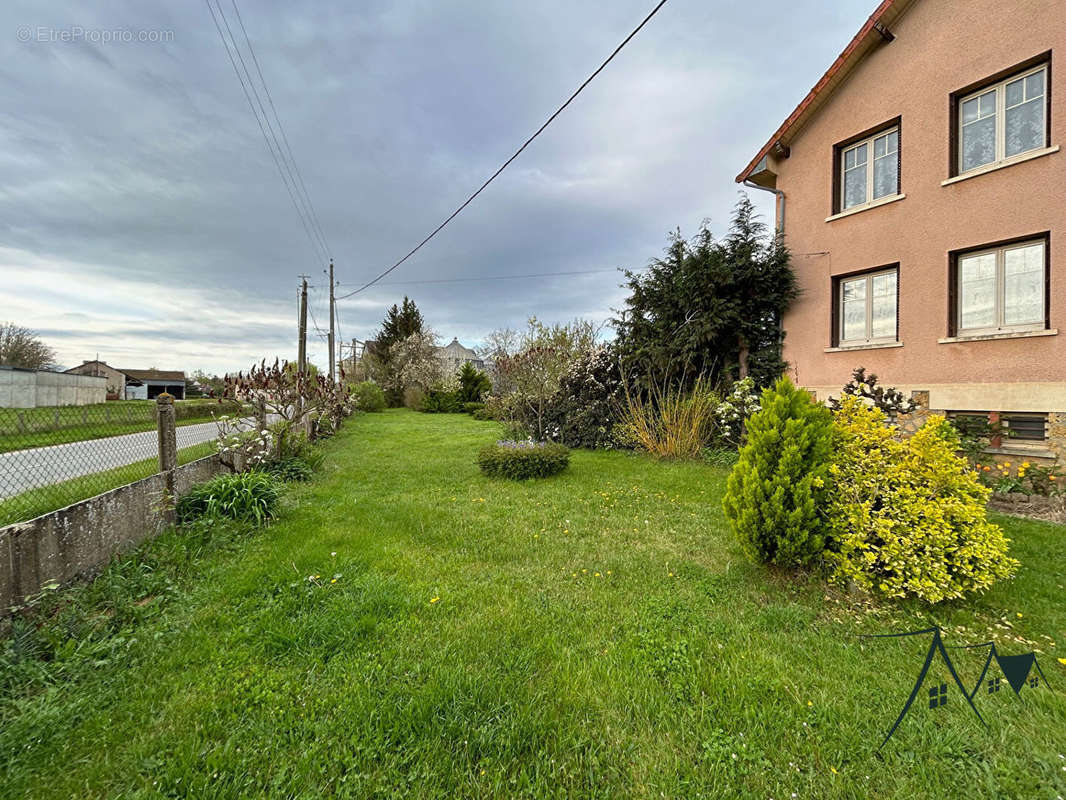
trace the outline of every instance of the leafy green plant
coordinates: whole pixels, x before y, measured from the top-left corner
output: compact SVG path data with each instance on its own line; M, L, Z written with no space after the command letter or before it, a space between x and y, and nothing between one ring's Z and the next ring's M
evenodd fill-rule
M382 412L386 407L386 398L384 390L377 384L371 381L362 381L351 386L349 391L357 410L372 413Z
M782 377L773 388L763 392L760 410L749 418L747 424L747 444L741 449L739 459L728 479L723 505L733 530L746 554L754 561L785 566L808 564L820 556L825 546L826 534L821 514L834 438L832 419L829 410L816 403L806 391L796 388L787 377Z
M844 397L834 419L840 435L830 468L831 485L826 505L830 545L826 555L836 581L854 584L890 597L915 597L932 604L986 589L996 581L1011 576L1018 563L1007 555L1008 541L1000 528L987 520L985 505L990 494L958 452L959 438L955 429L940 416L931 416L913 436L900 440L885 423L885 414L855 397Z
M646 393L624 386L625 402L615 434L621 444L642 449L659 458L697 458L710 441L715 422L715 412L720 402L720 395L711 388L707 380L700 378L687 392L681 384L664 387L655 385Z
M435 388L427 391L422 397L419 410L425 413L461 413L463 408L458 391L450 391L445 389Z
M502 440L481 449L478 456L478 465L482 472L490 477L499 477L519 480L546 477L562 472L569 466L569 449L558 443L546 442Z
M914 400L906 398L897 388L879 385L877 375L873 373L867 374L865 368L860 366L853 371L851 380L842 387L842 399L849 397L862 398L884 413L888 420L894 420L896 416L908 414L916 410L917 404ZM830 397L829 406L834 412L841 409L841 400Z
M264 471L280 481L287 482L300 481L298 482L309 481L313 476L313 468L307 461L298 457L291 457L283 460L275 460L266 465Z
M473 415L477 412L485 408L485 404L482 402L466 402L462 404L462 412Z
M280 498L278 484L272 476L264 472L254 470L249 472L220 475L204 483L194 486L177 501L177 516L183 522L202 517L226 518L261 525L273 517Z

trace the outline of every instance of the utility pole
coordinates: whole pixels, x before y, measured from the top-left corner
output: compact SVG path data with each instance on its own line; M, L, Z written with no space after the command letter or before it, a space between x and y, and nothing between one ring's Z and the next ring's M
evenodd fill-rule
M306 342L307 320L307 275L301 275L302 283L300 292L298 338L298 376L302 377L306 371Z
M333 260L330 258L329 271L329 312L330 316L328 341L329 355L329 378L331 386L336 384L335 334L335 324L334 267Z

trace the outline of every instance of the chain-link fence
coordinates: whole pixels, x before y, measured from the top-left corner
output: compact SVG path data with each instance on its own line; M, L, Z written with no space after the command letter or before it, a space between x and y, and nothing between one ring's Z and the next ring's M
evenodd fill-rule
M0 408L0 526L29 519L146 477L158 471L157 403L153 401L133 400L91 405L29 408ZM231 402L205 399L175 402L179 464L213 453L218 432L214 417L250 413L250 409Z

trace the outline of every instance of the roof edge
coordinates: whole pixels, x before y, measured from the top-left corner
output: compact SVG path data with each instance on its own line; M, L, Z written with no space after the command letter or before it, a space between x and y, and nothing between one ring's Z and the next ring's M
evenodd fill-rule
M769 154L774 145L794 127L805 115L815 101L826 91L829 84L842 70L856 66L869 51L858 56L852 61L858 50L891 9L896 9L899 14L909 5L912 0L883 0L825 73L736 178L734 182L741 183L747 179L762 159Z

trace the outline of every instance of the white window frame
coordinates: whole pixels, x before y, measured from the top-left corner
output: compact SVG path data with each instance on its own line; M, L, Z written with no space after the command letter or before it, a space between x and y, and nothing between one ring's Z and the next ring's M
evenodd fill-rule
M878 131L865 138L839 148L840 192L839 205L840 212L851 211L884 201L888 198L899 196L901 185L901 165L899 157L900 127L898 124ZM892 154L897 160L897 182L893 192L877 198L873 198L874 186L874 141L896 132L897 138L897 149ZM846 154L864 145L867 146L868 157L866 164L866 198L863 202L850 206L846 206L846 177L847 173L846 164Z
M986 170L996 165L1018 159L1029 153L1048 147L1047 122L1049 111L1050 88L1047 61L1037 66L1012 75L1002 80L958 98L956 108L958 123L956 134L957 138L957 175L962 175L979 170ZM1010 156L1006 156L1006 85L1026 78L1039 72L1044 72L1044 138L1037 146ZM995 90L995 154L993 161L963 169L963 120L962 107L964 103L986 94Z
M998 333L1039 331L1047 328L1046 314L1047 294L1048 289L1046 264L1048 256L1048 242L1046 238L1042 237L999 246L970 251L958 254L955 260L956 304L956 335L960 337L988 335ZM1039 244L1042 249L1044 268L1041 272L1041 281L1043 292L1043 306L1042 319L1038 322L1010 325L1004 324L1005 306L1005 267L1006 253L1012 250L1030 247ZM962 328L963 317L962 262L966 259L994 253L996 258L995 297L995 325L990 327L974 328Z
M894 343L898 341L899 299L899 265L888 268L839 278L837 305L838 326L837 337L839 346L844 347L856 345ZM873 278L890 274L896 276L896 326L891 336L873 337ZM866 336L858 339L845 339L845 328L844 285L849 282L866 281L865 308Z

